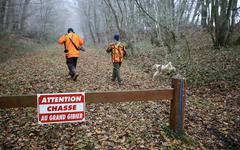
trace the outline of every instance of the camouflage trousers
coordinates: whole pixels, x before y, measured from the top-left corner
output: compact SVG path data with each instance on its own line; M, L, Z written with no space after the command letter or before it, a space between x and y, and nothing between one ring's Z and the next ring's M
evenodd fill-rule
M117 79L118 82L120 83L122 80L120 76L120 72L121 62L113 62L113 70L112 77L112 81L115 81Z

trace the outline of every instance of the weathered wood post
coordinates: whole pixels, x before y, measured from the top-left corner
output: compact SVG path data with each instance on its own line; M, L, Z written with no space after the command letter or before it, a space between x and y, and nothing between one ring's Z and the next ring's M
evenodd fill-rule
M186 79L180 75L177 75L172 78L172 88L174 88L173 95L173 99L171 100L170 117L170 128L174 130L175 131L182 131L184 128L185 111L186 99Z

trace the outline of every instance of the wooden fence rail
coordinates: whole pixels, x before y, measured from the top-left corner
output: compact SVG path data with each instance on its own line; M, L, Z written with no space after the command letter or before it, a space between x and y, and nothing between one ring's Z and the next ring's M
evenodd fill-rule
M170 127L174 130L176 131L181 130L184 128L184 116L185 110L186 88L186 81L185 79L181 77L176 76L172 78L172 88L166 88L147 90L124 91L108 92L86 92L85 95L85 99L86 103L100 103L117 102L140 101L147 101L151 100L155 101L160 100L171 100L170 117ZM37 95L28 95L26 96L0 96L0 108L7 108L28 107L37 107Z

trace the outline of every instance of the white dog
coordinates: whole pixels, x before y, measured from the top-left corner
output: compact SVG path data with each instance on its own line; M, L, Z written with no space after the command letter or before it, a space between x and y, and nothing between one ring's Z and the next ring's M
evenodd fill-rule
M153 65L152 69L155 69L156 71L153 76L153 79L155 79L162 74L169 73L173 71L174 71L175 73L176 69L172 64L170 61L169 63L165 65L157 64Z

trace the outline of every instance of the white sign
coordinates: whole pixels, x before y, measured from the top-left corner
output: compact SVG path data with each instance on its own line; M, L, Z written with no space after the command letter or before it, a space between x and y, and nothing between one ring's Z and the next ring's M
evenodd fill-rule
M74 122L80 122L85 120L85 94L84 92L80 92L78 93L71 93L51 94L38 94L37 97L37 103L38 119L38 123L41 124L59 123Z

